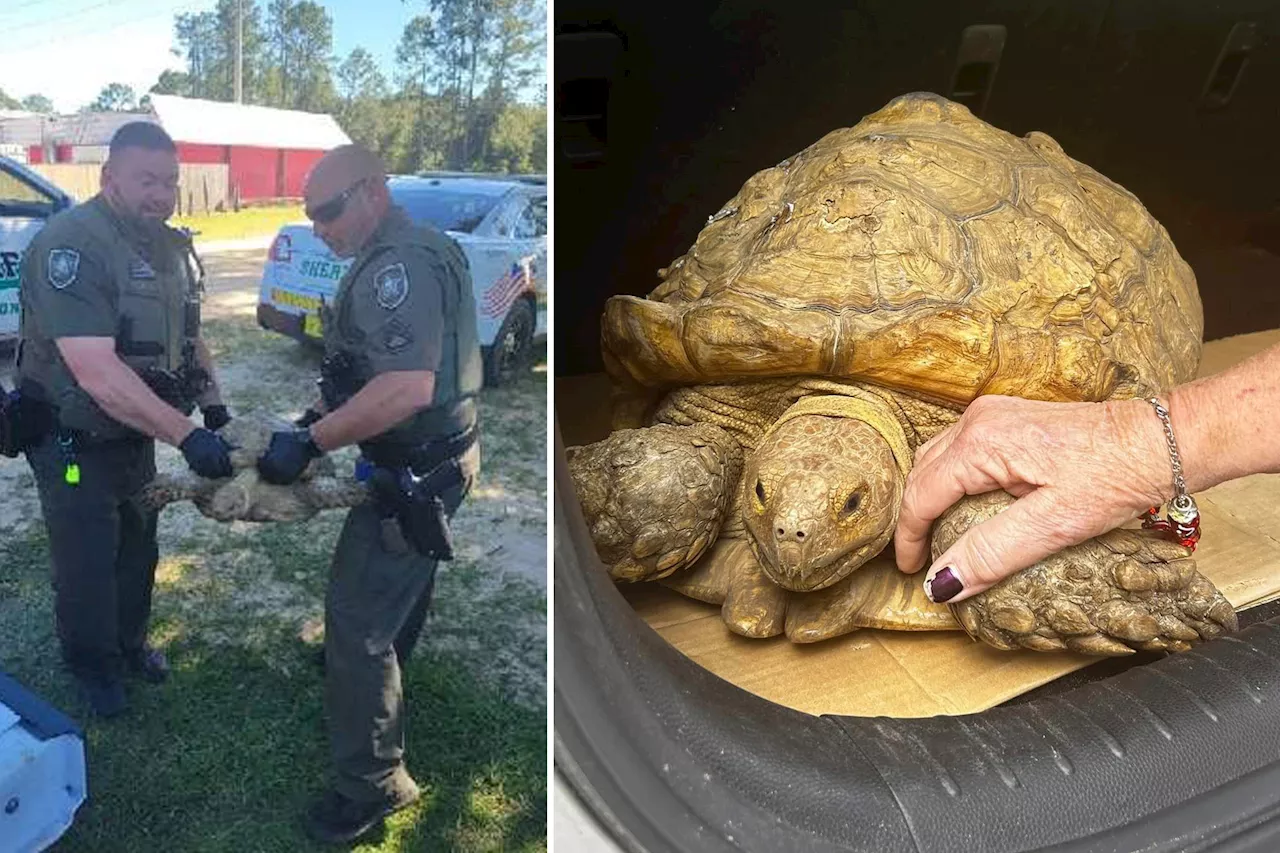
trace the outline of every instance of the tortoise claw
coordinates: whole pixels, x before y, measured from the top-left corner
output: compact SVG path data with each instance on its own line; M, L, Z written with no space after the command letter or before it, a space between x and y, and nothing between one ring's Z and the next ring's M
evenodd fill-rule
M753 638L764 638L773 637L783 633L786 622L786 614L789 592L770 580L758 564L751 568L744 568L734 576L721 610L723 620L730 630L742 636Z

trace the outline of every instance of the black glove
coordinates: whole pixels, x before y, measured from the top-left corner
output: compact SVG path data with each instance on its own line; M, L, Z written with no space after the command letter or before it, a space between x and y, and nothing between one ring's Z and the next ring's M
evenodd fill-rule
M232 419L226 406L222 404L217 404L205 407L201 409L205 428L212 431L217 431L229 423Z
M308 427L320 420L324 417L324 414L309 406L302 416L293 422L297 427L302 428Z
M258 460L257 467L260 474L266 482L281 485L287 485L297 480L312 459L322 455L322 451L315 443L307 428L294 431L278 431L273 433L267 450Z
M222 437L207 429L195 428L178 446L190 468L200 476L212 479L229 477L234 473L229 456L231 447Z

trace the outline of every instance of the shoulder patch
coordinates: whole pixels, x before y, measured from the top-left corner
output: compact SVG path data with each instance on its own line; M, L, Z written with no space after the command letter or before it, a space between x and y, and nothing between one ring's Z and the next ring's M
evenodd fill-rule
M77 250L68 248L50 249L47 265L47 276L49 284L56 289L64 289L76 280L80 259L80 254Z
M379 306L386 310L393 310L401 305L407 297L409 289L409 278L407 270L403 263L394 263L383 268L373 275L373 281L376 299Z

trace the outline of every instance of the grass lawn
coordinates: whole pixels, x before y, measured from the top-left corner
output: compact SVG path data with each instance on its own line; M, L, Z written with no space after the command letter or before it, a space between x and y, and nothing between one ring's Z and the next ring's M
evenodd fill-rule
M59 664L48 578L48 545L35 508L33 484L23 460L0 462L10 515L0 517L0 667L85 724L90 797L55 850L64 853L303 851L315 849L298 828L299 813L325 783L328 766L321 674L312 659L323 637L322 602L328 564L343 514L337 510L298 524L221 524L202 517L186 502L163 510L151 640L168 654L174 672L164 686L129 683L130 715L110 722L91 721ZM547 804L545 513L546 373L536 373L506 388L485 391L481 399L483 467L480 481L455 521L458 558L440 570L433 615L404 674L409 712L406 762L425 793L419 804L388 821L385 832L356 851L546 851ZM284 415L301 411L314 391L315 353L234 317L207 322L206 331L233 412L265 406ZM170 448L157 452L160 470L177 470L182 460Z
M239 212L213 213L174 217L169 223L175 227L185 227L197 232L197 239L202 241L242 239L266 235L274 235L283 225L306 220L302 205L242 208Z

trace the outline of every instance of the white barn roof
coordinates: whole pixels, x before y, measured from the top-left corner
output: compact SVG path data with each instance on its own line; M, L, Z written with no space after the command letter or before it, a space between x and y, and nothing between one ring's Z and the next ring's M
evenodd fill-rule
M107 144L118 129L125 124L138 121L154 121L153 117L145 112L96 112L84 111L79 113L56 116L51 118L47 126L51 133L51 139L47 140L57 143L94 146Z
M273 148L327 150L352 142L331 115L154 94L151 98L152 109L159 123L176 142Z
M43 141L45 132L51 121L47 116L31 113L23 113L15 111L0 112L0 143L17 144L25 146L41 145Z

